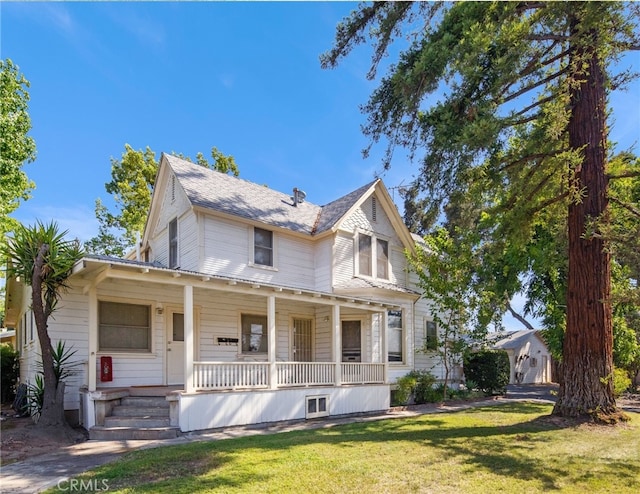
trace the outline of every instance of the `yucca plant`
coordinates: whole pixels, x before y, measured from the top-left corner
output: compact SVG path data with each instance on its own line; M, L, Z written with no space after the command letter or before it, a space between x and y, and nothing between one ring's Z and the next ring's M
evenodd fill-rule
M76 262L82 258L83 252L77 240L65 240L66 231L60 232L56 222L45 224L37 220L36 225L29 227L19 225L13 233L13 237L6 242L3 251L8 261L7 277L20 277L21 281L31 287L32 307L42 354L41 356L44 391L39 424L46 426L57 426L66 424L64 416L64 381L59 381L56 376L54 362L54 350L47 330L49 317L55 309L63 291L67 289L67 281Z

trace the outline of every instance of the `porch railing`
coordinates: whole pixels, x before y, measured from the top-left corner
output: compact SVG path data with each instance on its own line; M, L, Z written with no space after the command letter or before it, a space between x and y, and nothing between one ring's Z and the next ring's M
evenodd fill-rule
M365 384L384 383L384 364L378 363L341 363L341 382L344 384Z
M327 362L279 362L276 364L277 370L277 384L279 387L292 386L320 385L331 385L335 383L335 364Z
M344 384L384 384L384 363L340 363L341 377L339 384L336 378L336 364L331 362L276 362L275 386L279 388L303 386L333 385ZM194 389L199 390L246 389L262 389L270 387L270 364L266 362L194 362Z
M269 388L269 364L261 362L229 362L225 363L217 362L194 362L194 388L198 390L224 389L247 388Z

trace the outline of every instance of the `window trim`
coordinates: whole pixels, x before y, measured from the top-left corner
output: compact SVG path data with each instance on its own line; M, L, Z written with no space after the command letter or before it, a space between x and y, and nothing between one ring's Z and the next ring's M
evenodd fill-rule
M97 352L100 354L117 354L141 356L151 356L154 352L154 330L153 305L150 301L110 298L100 298L97 302L98 309L97 312ZM149 316L149 327L147 328L149 345L148 349L142 350L119 348L104 348L100 346L100 334L101 324L100 315L101 311L100 307L102 303L109 303L125 305L143 306L147 307Z
M251 230L250 236L251 240L251 253L250 264L251 266L269 270L276 270L276 255L277 251L276 244L276 235L274 231L263 228L256 226L254 226ZM263 264L256 262L256 230L260 230L264 232L268 232L271 236L271 264ZM266 248L268 247L262 246L258 246L261 248Z
M406 362L406 350L405 346L406 334L406 330L405 311L401 309L402 310L387 310L387 329L386 327L387 334L387 362L391 365L404 365ZM392 329L400 332L400 341L401 349L400 347L401 356L401 360L389 360L389 333ZM399 312L400 316L401 328L392 328L389 326L390 314L393 312Z
M354 247L355 251L355 258L354 268L356 275L376 279L387 281L391 280L391 244L390 239L382 235L379 235L373 232L360 231L356 231ZM361 257L360 240L361 236L370 238L369 261L369 274L361 272ZM378 265L379 261L378 252L378 248L379 242L385 242L387 247L386 270L386 276L378 276Z

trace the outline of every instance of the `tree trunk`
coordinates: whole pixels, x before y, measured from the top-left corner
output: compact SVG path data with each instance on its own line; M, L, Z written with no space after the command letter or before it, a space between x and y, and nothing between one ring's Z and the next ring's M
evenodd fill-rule
M607 417L617 412L612 383L613 362L612 357L613 340L611 302L610 258L603 239L586 235L586 228L590 220L606 220L608 183L605 173L607 143L605 93L605 75L593 42L589 45L583 32L582 43L571 47L570 64L574 68L570 92L571 114L568 128L570 149L582 151L583 162L575 170L572 185L582 192L582 201L573 201L569 207L568 220L569 259L566 330L563 347L563 376L554 413L566 417L596 416ZM579 25L576 20L572 26L572 35L577 33Z
M62 426L66 425L64 413L64 385L58 386L54 368L51 340L48 334L47 313L48 309L43 301L43 272L45 268L45 258L50 247L45 244L40 247L34 266L34 271L32 279L32 306L40 345L44 379L44 392L42 409L38 421L38 426L46 427L51 426ZM57 388L61 388L61 393Z

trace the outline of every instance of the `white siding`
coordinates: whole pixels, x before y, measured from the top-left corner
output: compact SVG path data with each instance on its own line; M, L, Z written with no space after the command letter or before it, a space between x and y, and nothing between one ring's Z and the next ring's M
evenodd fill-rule
M316 242L315 247L315 289L319 291L331 292L332 286L333 249L334 237L328 237Z
M180 429L184 432L249 424L267 423L288 420L299 420L305 418L306 396L328 395L330 415L338 415L379 411L388 409L390 398L389 385L377 385L334 388L295 389L272 391L268 390L226 393L205 393L180 396Z
M189 212L178 218L178 253L179 261L178 265L180 269L192 271L198 271L199 267L199 250L197 216L191 210Z
M251 264L253 244L253 226L211 216L203 216L204 226L203 257L201 271L208 274L222 275L309 289L315 289L315 255L313 241L300 238L274 230L274 267L264 267Z
M334 285L339 285L352 279L355 273L354 239L353 235L340 231L336 236L335 240L334 257L334 266L333 281Z

